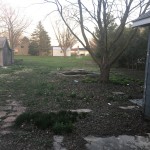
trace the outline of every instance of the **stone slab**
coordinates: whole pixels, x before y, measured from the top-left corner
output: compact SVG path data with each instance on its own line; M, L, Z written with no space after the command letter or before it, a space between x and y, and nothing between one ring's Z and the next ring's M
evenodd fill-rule
M25 112L26 108L27 107L18 106L14 106L13 111L21 112Z
M90 109L77 109L75 110L70 110L71 112L84 113L89 113L93 111Z
M0 111L0 118L5 117L7 113L8 112L3 111Z
M17 101L13 101L11 102L7 105L16 106L20 106L18 102Z
M12 133L12 131L8 130L2 130L1 132L0 130L0 134L4 135Z
M123 92L112 92L112 94L117 95L125 95L125 93Z
M16 118L17 117L11 116L9 117L5 118L7 119L2 120L6 123L14 122Z
M10 127L13 125L10 121L9 123L4 123L1 127L2 129Z
M0 106L0 110L3 111L8 111L12 109L12 106Z
M99 137L89 136L85 138L84 138L87 142L86 146L87 150L139 150L137 149L146 150L150 150L150 138L149 136L145 137L141 136L134 136L120 135L122 136L114 137L116 136L106 137L105 138Z
M6 100L7 103L11 103L13 101L11 100Z
M21 112L17 111L19 112L13 112L8 114L8 116L18 116L23 113Z
M131 102L137 105L142 107L143 105L143 99L131 99L133 100L128 100Z
M54 137L53 135L53 141L54 139L53 146L54 150L67 150L67 149L63 147L63 141L64 137L63 136L59 136L55 135Z
M123 107L125 106L119 106L120 109L128 110L138 108L138 106L129 106Z

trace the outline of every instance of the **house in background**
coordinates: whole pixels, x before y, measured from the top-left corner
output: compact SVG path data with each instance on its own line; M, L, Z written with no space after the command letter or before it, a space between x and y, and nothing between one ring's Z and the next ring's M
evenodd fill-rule
M89 53L85 48L81 48L77 47L78 48L72 48L71 51L71 55L78 56L88 56L89 54Z
M28 55L29 47L29 39L26 37L25 37L21 39L19 44L18 45L15 49L15 54L18 55Z
M10 48L8 41L6 37L0 37L0 66L7 66L13 64L14 60L13 54L13 50L11 49Z
M52 46L51 48L52 56L64 56L64 54L60 46ZM71 56L71 49L69 47L66 52L66 56Z

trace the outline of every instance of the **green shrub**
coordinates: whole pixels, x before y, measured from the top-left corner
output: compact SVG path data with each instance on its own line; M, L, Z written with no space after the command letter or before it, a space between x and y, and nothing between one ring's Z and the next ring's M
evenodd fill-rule
M77 96L75 92L72 92L69 96L69 97L74 98L78 97Z
M51 115L44 113L38 112L31 115L32 120L33 118L33 123L37 128L45 130L44 129L51 127L53 123L51 117Z
M24 123L29 123L31 120L31 114L30 113L26 113L26 112L18 116L16 120L15 119L15 124L16 126L20 126Z
M134 79L126 77L114 75L113 74L110 78L110 82L114 84L121 85L129 85L133 83L140 85L143 85L145 83L143 81L138 79Z
M97 78L87 77L83 79L82 82L85 83L97 83L98 81L98 79Z
M33 124L36 127L43 130L48 128L52 128L53 131L58 134L67 133L68 133L72 132L73 128L73 123L74 123L79 119L85 118L86 114L84 113L78 114L77 112L65 111L60 111L57 113L52 113L54 112L48 113L37 112L30 114L32 113L24 113L17 117L17 119L15 121L15 126L21 127L20 126L25 123L29 124Z
M72 122L66 123L60 122L56 122L52 128L55 134L60 134L67 133L71 133L73 130L73 126Z

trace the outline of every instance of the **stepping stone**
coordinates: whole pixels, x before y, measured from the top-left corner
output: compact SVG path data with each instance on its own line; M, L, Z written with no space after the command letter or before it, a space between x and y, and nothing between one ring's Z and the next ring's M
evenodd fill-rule
M8 116L18 116L23 113L21 112L17 111L19 112L13 112L8 114Z
M1 128L7 128L12 126L12 123L8 122L10 123L6 123L1 126Z
M27 107L18 106L14 106L13 111L22 112L22 113L25 112L26 108Z
M77 109L75 110L70 110L71 112L84 113L89 113L93 111L90 109Z
M8 111L12 109L12 106L0 106L0 110L4 111Z
M133 100L128 100L131 102L137 105L142 107L143 105L143 99L131 99Z
M134 136L120 135L122 136L114 137L116 136L106 137L105 138L99 137L89 136L85 138L84 138L87 142L86 146L87 150L135 150L139 149L150 150L150 137L138 136Z
M0 134L4 135L12 133L12 131L8 130L2 130L1 132L0 130Z
M64 144L62 143L64 138L63 136L59 136L55 135L53 138L54 142L53 141L53 146L54 150L68 150L62 146Z
M13 101L11 100L6 100L7 103L11 103Z
M112 92L112 94L117 95L125 95L125 93L123 92Z
M13 101L11 102L7 105L15 106L19 106L19 103L17 101Z
M7 113L4 111L0 111L0 118L5 117Z
M11 117L7 117L6 119L2 120L6 123L14 122L16 118L16 117L10 116Z
M123 106L119 106L119 108L126 110L137 108L139 107L137 106L129 106L125 107Z

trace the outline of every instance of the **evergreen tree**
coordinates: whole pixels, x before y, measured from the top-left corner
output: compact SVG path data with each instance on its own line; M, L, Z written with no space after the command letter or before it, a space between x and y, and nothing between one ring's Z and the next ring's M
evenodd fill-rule
M39 54L39 46L37 42L33 41L29 44L29 54L34 56L38 56Z
M45 30L41 22L38 23L40 24L38 24L36 29L35 30L32 34L31 36L32 36L30 45L34 44L33 45L33 48L35 44L36 46L37 48L36 52L37 51L39 55L46 54L47 54L50 49L50 37L49 37L47 32ZM30 52L30 48L29 46L29 50ZM38 43L36 44L34 43Z
M139 28L137 32L131 43L127 48L125 52L124 52L118 61L118 62L119 67L122 67L136 69L145 69L146 55L147 51L148 29L149 28L141 28L143 29ZM125 32L129 32L133 29L129 28L127 29L129 30Z

